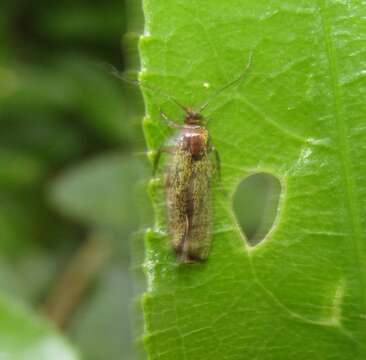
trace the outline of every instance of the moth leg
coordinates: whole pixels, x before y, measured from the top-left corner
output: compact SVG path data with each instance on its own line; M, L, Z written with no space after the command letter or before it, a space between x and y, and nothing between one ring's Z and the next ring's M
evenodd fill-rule
M160 115L168 127L176 129L180 129L184 128L184 125L177 124L174 120L169 119L169 118L160 108Z
M160 146L154 159L153 166L153 176L155 176L160 160L162 153L170 153L170 154L174 153L174 147L164 146Z
M221 173L221 161L219 153L215 147L213 145L211 148L211 153L214 157L214 164L215 174L217 178L219 187L221 191L224 195L227 195L227 192L224 187L222 182Z
M215 171L217 174L218 179L221 183L221 161L219 153L215 147L213 146L211 146L211 151L214 156L215 164Z

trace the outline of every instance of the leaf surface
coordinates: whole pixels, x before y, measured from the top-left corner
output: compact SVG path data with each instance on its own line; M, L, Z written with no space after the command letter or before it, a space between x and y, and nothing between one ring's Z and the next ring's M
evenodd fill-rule
M305 0L268 1L232 0L188 1L144 0L146 27L140 46L143 69L140 80L157 91L144 90L148 114L144 124L148 147L156 150L166 139L166 127L159 118L159 108L178 121L183 115L162 93L169 94L186 106L197 106L222 86L242 73L249 56L253 53L252 63L242 82L214 99L204 113L210 120L208 128L222 159L222 183L232 195L241 179L258 172L267 172L279 178L282 188L278 211L273 228L260 245L249 247L236 222L232 209L232 198L214 190L213 243L208 261L203 264L177 266L169 244L169 236L165 235L165 213L161 186L155 186L152 192L157 214L156 228L146 235L147 253L145 267L148 280L148 290L143 300L146 329L146 349L150 359L261 359L350 359L365 359L366 313L366 189L365 64L366 7L359 1Z

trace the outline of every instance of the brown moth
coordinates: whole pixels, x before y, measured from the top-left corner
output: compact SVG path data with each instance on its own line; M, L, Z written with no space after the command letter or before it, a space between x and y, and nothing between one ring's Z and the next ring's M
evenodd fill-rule
M168 149L172 156L168 164L165 185L169 231L173 248L179 261L183 263L202 261L206 259L210 248L211 238L211 188L214 171L219 169L219 159L218 154L211 144L209 133L205 126L205 120L201 114L190 109L185 109L184 125L174 124L174 127L179 129L174 146ZM212 154L216 154L216 163L213 162Z
M162 151L172 154L167 166L165 181L165 188L167 208L167 220L172 246L179 262L184 263L200 262L207 259L211 244L212 206L212 186L215 173L220 176L220 160L218 152L213 146L206 126L207 122L201 112L210 104L208 100L196 111L191 108L185 107L175 100L165 94L160 92L184 111L184 124L178 124L170 119L161 111L161 115L170 127L177 129L177 133L172 146L165 146L160 148L155 159L154 170L156 170ZM251 53L248 63L244 72L238 77L221 88L213 94L209 101L234 84L239 82L250 65L251 59Z

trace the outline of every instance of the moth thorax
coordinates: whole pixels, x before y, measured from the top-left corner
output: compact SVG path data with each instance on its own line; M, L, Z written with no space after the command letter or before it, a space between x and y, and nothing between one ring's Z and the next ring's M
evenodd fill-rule
M183 143L184 149L190 153L195 160L199 160L202 156L205 150L206 146L206 134L198 129L198 131L190 132L186 132L183 137Z

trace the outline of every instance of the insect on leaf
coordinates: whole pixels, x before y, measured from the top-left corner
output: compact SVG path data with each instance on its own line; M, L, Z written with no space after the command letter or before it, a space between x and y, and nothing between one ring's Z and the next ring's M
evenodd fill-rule
M141 57L144 68L141 78L146 84L161 88L187 107L200 104L218 88L239 74L249 54L253 50L253 61L248 75L239 86L221 94L203 113L209 118L208 129L221 158L222 187L232 195L242 179L255 173L265 172L276 176L281 184L281 195L274 225L262 242L250 247L236 222L232 207L232 198L221 194L220 189L213 189L212 247L206 262L187 266L177 266L171 249L169 236L160 231L150 231L146 236L146 269L148 288L143 301L145 324L145 347L150 359L236 359L285 360L332 359L349 360L365 358L366 314L366 184L365 77L365 28L366 8L360 2L324 0L255 1L243 0L182 1L144 0L146 31L140 42ZM166 139L166 126L159 118L160 107L173 119L182 119L182 112L162 97L144 90L147 112L145 130L148 146L155 151ZM157 217L156 230L167 228L163 193L157 190L154 196Z

